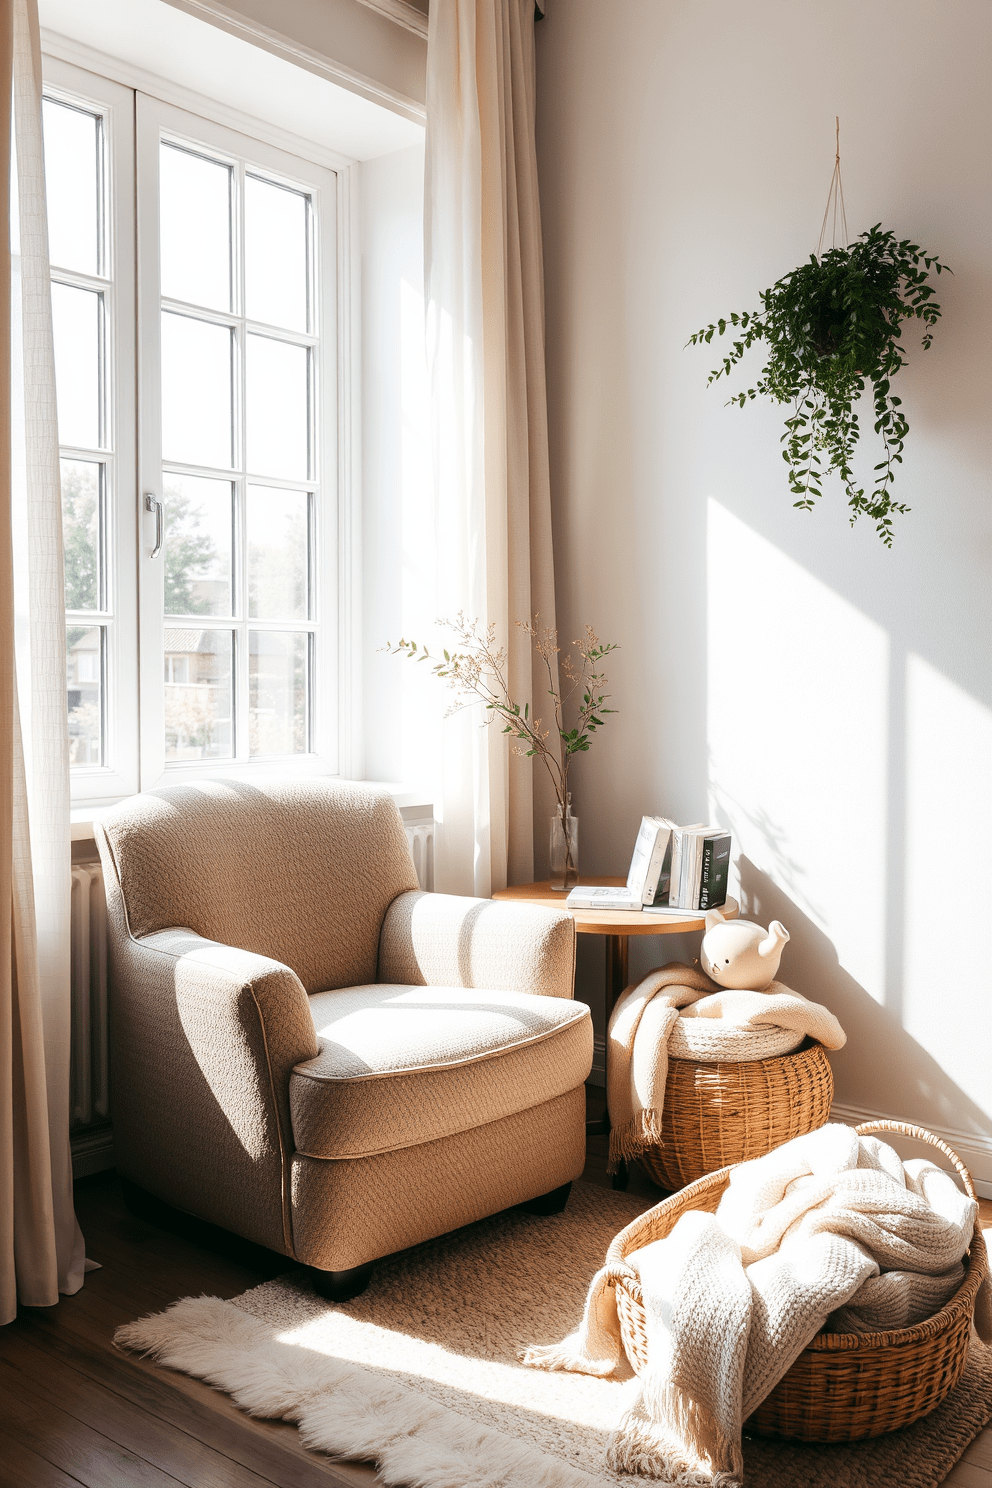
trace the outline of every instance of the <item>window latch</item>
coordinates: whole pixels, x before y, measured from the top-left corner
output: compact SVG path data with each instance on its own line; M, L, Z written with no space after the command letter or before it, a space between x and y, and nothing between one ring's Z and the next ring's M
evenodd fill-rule
M149 557L155 559L160 553L163 545L164 523L164 511L162 502L158 500L154 494L146 493L144 499L144 511L155 514L155 542Z

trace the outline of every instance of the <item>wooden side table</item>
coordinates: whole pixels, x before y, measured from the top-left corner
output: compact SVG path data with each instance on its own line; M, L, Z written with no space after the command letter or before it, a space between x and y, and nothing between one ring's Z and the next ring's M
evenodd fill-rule
M704 913L685 910L684 916L647 914L641 911L575 909L567 911L572 915L578 934L595 934L606 936L606 1018L608 1022L614 1008L628 981L628 943L631 936L668 935L699 931L705 928ZM533 903L564 910L567 893L552 890L548 881L505 888L493 894L493 899ZM580 876L581 885L624 887L625 878ZM740 913L736 900L729 899L721 909L726 918L734 918Z

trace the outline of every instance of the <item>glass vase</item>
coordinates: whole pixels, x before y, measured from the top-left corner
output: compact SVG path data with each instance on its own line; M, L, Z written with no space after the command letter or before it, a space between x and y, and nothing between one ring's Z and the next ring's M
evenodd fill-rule
M550 886L552 890L569 891L578 883L578 844L579 822L568 804L563 817L560 807L550 818Z

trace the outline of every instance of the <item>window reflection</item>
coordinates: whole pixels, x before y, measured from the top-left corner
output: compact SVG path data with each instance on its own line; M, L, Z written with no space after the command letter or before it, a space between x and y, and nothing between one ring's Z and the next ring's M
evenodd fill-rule
M307 710L309 658L308 637L305 633L251 631L249 651L249 742L251 755L282 755L303 753L309 748Z
M166 757L171 761L228 758L233 754L232 704L232 632L228 630L186 630L167 627L165 631L164 684Z
M70 766L101 765L103 761L103 675L104 627L68 626L67 632L66 668Z

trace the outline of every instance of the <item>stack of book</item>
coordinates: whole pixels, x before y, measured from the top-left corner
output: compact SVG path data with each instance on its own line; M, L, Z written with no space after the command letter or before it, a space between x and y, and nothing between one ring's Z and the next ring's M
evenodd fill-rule
M572 890L565 903L570 908L624 909L672 915L700 912L726 903L730 860L731 836L719 826L698 823L683 828L664 817L644 816L636 840L625 888L582 886Z
M726 903L730 862L731 836L721 826L698 823L685 827L675 828L673 833L669 896L664 903L657 901L648 907L703 911Z

